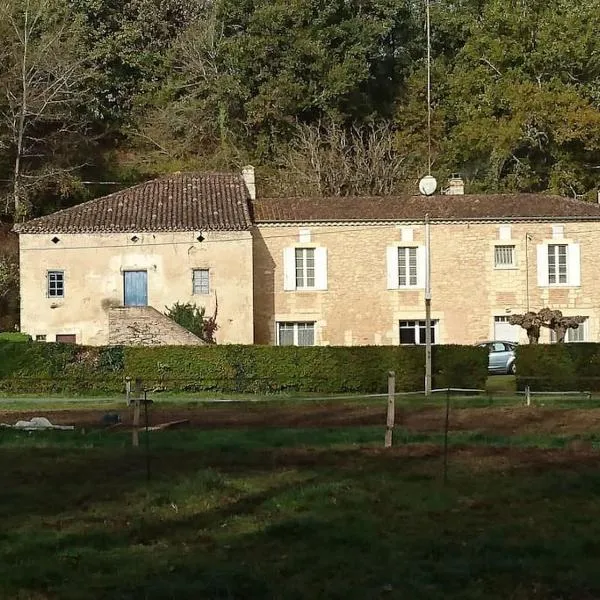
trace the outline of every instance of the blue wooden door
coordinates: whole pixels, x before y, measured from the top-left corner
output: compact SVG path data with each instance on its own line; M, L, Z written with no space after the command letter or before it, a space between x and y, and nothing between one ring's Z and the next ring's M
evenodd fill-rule
M147 271L124 271L124 306L146 306L148 303L147 280Z

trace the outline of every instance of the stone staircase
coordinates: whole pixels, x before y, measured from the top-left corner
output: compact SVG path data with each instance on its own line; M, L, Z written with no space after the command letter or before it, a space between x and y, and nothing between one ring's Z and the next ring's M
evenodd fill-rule
M138 346L185 345L204 345L205 342L151 306L127 306L110 308L108 313L109 323L109 345Z

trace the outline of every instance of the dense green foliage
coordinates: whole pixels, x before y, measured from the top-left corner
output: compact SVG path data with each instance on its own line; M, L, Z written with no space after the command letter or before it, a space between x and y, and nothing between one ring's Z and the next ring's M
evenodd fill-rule
M28 392L45 391L119 391L123 389L124 377L141 378L147 388L175 391L197 391L204 390L263 393L289 391L330 393L343 392L384 392L387 388L387 371L394 370L396 374L396 388L400 391L422 390L424 379L424 348L379 346L357 347L304 347L239 346L235 345L187 347L176 346L122 348L118 347L91 347L46 343L22 343L0 342L0 387L7 390ZM487 354L484 349L468 346L435 346L432 360L435 387L483 388L487 375Z
M205 307L199 307L194 303L183 303L177 302L170 307L166 307L165 315L201 339L208 343L215 343L214 333L217 328L216 317L205 317Z
M523 390L528 384L532 391L600 391L600 343L573 343L571 344L536 345L523 345L517 347L517 383L518 389Z
M151 0L10 0L1 7L0 40L6 51L0 64L0 176L8 196L2 207L19 219L26 214L41 214L158 174L180 169L238 168L249 160L260 168L261 193L289 193L297 190L297 171L289 165L306 125L327 136L330 126L349 130L384 125L391 130L395 161L402 166L405 182L414 182L426 169L426 53L424 3L410 0L170 0L158 3ZM549 190L569 195L593 193L600 156L600 1L440 0L432 3L433 171L442 180L450 171L464 174L468 191ZM93 185L81 181L117 181L116 185ZM33 75L23 85L22 65ZM22 34L28 26L27 49Z

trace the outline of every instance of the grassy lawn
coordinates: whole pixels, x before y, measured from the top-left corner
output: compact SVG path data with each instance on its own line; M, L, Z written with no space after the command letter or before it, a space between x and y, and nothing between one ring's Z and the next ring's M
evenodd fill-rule
M600 533L600 474L596 449L600 435L484 434L474 430L451 433L448 483L442 483L442 434L397 430L393 450L382 450L383 427L185 430L150 434L150 481L146 480L145 446L133 451L127 432L111 431L26 433L0 429L0 598L75 600L86 599L369 599L373 598L480 599L591 599L600 597L600 572L597 567Z

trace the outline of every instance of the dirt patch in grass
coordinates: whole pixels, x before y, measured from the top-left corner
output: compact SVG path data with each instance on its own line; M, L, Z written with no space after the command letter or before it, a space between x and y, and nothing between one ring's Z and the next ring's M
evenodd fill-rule
M201 429L256 428L323 428L383 425L385 421L385 405L365 405L333 404L325 406L291 405L281 407L233 403L226 406L197 406L165 407L155 406L150 410L149 419L151 425L170 421L189 420L189 427ZM479 431L490 434L509 435L545 434L561 435L590 433L600 431L600 409L575 409L532 407L453 408L450 415L450 427L452 431ZM91 409L8 411L0 412L0 422L13 423L20 419L28 419L36 415L48 417L53 423L74 425L80 427L100 427L104 425L103 418L108 412L117 412L122 420L122 428L131 425L131 410L124 408L118 411ZM421 432L437 432L443 429L444 409L440 407L424 407L420 408L404 408L397 411L396 421L397 425L410 431Z

